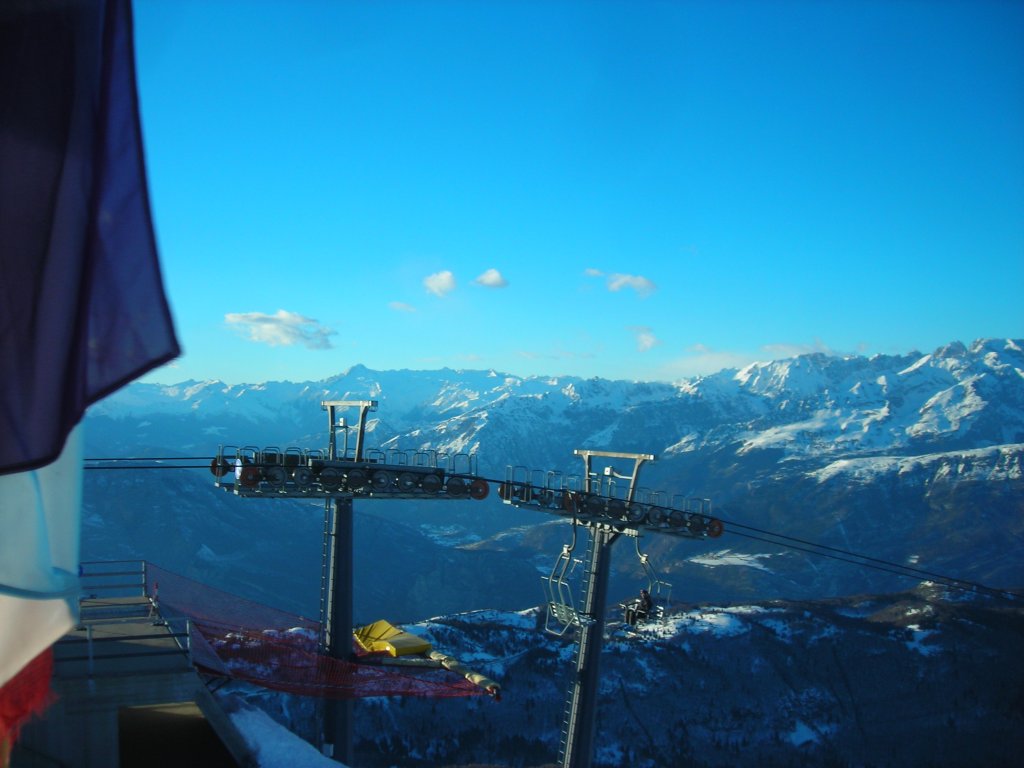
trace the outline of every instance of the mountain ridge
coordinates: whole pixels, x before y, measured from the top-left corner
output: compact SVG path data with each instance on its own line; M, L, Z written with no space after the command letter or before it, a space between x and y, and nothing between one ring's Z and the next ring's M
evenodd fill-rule
M585 411L624 417L653 409L670 409L673 429L691 427L671 441L657 439L656 452L678 452L707 443L696 438L712 423L733 425L728 437L743 435L748 450L779 446L789 453L891 450L897 446L923 454L940 438L945 442L960 439L968 447L980 447L969 433L977 421L989 422L988 444L1024 442L1024 341L986 339L967 346L955 341L927 354L836 357L815 353L692 378L675 384L566 377L519 377L487 371L373 371L360 364L320 382L271 382L232 386L216 380L165 385L135 383L92 407L90 416L125 420L137 411L181 416L189 412L209 420L221 417L265 422L290 417L307 428L291 439L313 435L321 400L376 399L380 405L370 424L389 439L407 435L423 448L464 450L480 446L476 438L491 411L525 406L564 421ZM594 430L577 437L590 443L616 437L614 431ZM816 440L795 440L800 433Z
M325 448L327 424L319 402L329 399L378 399L379 409L369 414L367 448L476 453L481 476L502 481L510 471L569 480L583 471L575 448L654 454L638 483L666 500L696 496L709 499L720 518L898 563L919 562L930 570L999 587L1024 585L1024 568L1014 543L1024 541L1024 340L990 339L948 344L926 354L835 357L817 353L725 371L675 384L553 377L518 378L493 371L373 371L361 365L322 382L274 383L242 386L219 383L133 384L89 410L85 432L87 456L212 456L220 445ZM796 598L900 588L898 578L826 562L822 567L783 547L743 538L728 525L721 541L687 541L654 534L645 545L669 576L710 599ZM493 497L483 506L407 502L388 506L388 516L410 526L431 541L531 563L535 572L565 544L566 526L536 527L553 517L540 511L502 506ZM227 536L200 523L211 477L198 471L182 497L194 519L195 550L203 536ZM263 547L254 518L253 531L237 531L238 541L202 541L215 552L244 552L248 535L254 550ZM616 560L612 589L629 593L640 568L623 555ZM271 525L285 502L242 499L241 505ZM157 509L157 489L146 496L129 487L115 490L110 478L105 492ZM210 568L210 561L182 546L171 568ZM451 587L430 575L440 602L455 609L478 607L458 600ZM397 603L404 617L432 611L427 595L421 604ZM414 539L403 538L408 564L421 560ZM124 547L97 540L95 550L114 549L124 557ZM115 535L98 525L89 529L102 538ZM521 595L537 590L536 581L515 591ZM88 497L95 508L114 502ZM744 557L715 557L725 549Z

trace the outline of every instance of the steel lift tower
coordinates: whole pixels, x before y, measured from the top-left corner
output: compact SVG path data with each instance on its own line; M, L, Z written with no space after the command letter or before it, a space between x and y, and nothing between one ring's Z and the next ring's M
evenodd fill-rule
M245 498L325 498L324 541L321 580L321 652L333 658L348 660L352 658L353 600L353 499L484 499L490 491L487 482L477 476L475 454L439 454L433 451L365 450L368 413L377 409L377 400L339 400L320 403L328 416L328 449L221 446L211 465L217 486ZM338 762L351 763L353 736L352 700L327 699L322 738L329 754ZM349 425L339 412L354 409L359 412L355 425ZM348 444L352 431L355 435L354 447ZM339 446L338 433L344 436Z
M561 764L567 768L589 767L594 749L600 659L606 620L606 609L612 546L623 533L610 524L595 521L586 523L590 533L589 552L585 562L582 614L588 621L580 623L575 655L575 673L570 683L567 699L560 758ZM600 494L602 477L593 475L591 464L592 458L599 457L632 460L634 464L624 501L631 505L636 490L635 483L640 468L644 461L654 460L654 455L582 450L575 450L574 454L582 457L585 465L584 490L585 494ZM616 476L610 466L608 477Z
M693 498L667 501L662 494L637 487L640 466L655 459L653 454L576 449L573 454L582 458L585 467L582 477L563 477L560 473L509 467L498 494L505 503L535 508L572 519L573 542L565 546L546 582L547 598L546 630L558 635L574 634L573 672L567 690L558 759L562 768L590 768L594 751L597 707L600 678L600 658L605 630L612 545L623 535L638 539L645 530L687 538L714 538L723 534L722 522L710 516L710 500ZM581 560L575 557L578 527L588 532L587 552ZM576 565L582 563L583 571L579 588L579 608L574 596L578 588L569 580ZM653 586L666 584L656 579L637 543L637 552ZM631 470L621 473L611 464L612 460L632 462ZM595 459L604 463L603 471L594 471Z
M353 609L354 576L353 555L354 528L352 495L337 496L333 496L333 509L328 517L325 509L325 524L321 582L321 651L333 658L347 659L352 655L351 631L354 626ZM342 700L328 699L325 703L323 732L325 743L331 744L330 757L349 765L353 757L352 749L354 733L353 703L351 699ZM327 462L338 462L337 433L339 428L344 429L346 423L337 421L337 409L347 407L358 407L357 435L353 458L356 463L363 462L363 444L367 413L378 404L374 401L324 401L321 406L327 411L329 434ZM331 505L331 498L325 504Z

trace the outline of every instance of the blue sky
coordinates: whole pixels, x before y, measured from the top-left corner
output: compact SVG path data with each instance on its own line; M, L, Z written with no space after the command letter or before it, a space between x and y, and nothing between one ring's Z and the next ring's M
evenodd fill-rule
M254 2L250 0L135 0L136 54L151 197L166 285L184 355L146 380L166 382L218 378L231 383L327 378L359 362L375 369L491 368L515 374L672 380L818 349L839 354L903 353L983 337L1024 337L1024 3L1017 2L497 2Z

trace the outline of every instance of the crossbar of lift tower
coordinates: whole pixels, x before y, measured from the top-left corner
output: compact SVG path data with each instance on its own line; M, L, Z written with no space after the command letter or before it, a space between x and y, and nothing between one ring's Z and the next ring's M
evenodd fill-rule
M351 660L353 653L352 641L354 576L353 571L353 500L356 496L369 499L397 498L436 499L484 498L487 494L486 482L474 476L472 456L467 457L466 473L458 472L454 456L446 478L444 468L395 465L365 457L365 438L367 415L378 406L375 400L336 400L320 402L328 417L328 443L326 461L320 451L281 454L253 449L238 449L230 464L223 445L210 467L217 480L217 486L248 498L325 498L331 511L325 522L323 575L321 651L331 658ZM351 699L326 699L321 743L324 752L338 762L351 764L353 755L353 703ZM372 470L388 483L381 489L370 484L343 487L327 480L326 469L336 470L347 466L349 473ZM337 437L338 429L353 429L338 419L338 410L358 408L358 420L354 428L356 440L353 456L348 456L347 432L344 455L339 455ZM412 475L412 488L402 488L398 483L403 473ZM231 481L223 480L230 471Z
M710 507L703 499L697 510L680 511L673 517L676 510L646 503L635 504L638 476L642 464L655 459L654 454L578 449L573 452L584 461L584 492L580 494L567 488L538 488L516 481L514 469L510 467L499 494L505 503L534 508L572 519L574 525L582 525L589 533L589 547L584 562L581 611L549 601L548 611L559 613L554 620L575 631L575 647L573 670L567 691L559 754L561 768L590 768L594 754L597 705L600 681L600 658L603 645L612 546L623 533L638 538L642 530L691 538L716 537L722 533L721 522L709 517ZM594 458L633 461L632 473L619 474L609 462L602 473L593 472ZM612 497L614 479L629 479L629 486L624 498ZM563 549L562 559L575 547L575 536L572 544ZM602 499L606 501L591 508L591 503ZM553 602L558 600L549 584ZM559 581L559 595L564 584Z

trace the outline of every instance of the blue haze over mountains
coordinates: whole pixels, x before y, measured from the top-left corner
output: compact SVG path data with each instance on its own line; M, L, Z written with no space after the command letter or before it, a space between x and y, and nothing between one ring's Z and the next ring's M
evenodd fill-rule
M322 400L376 399L380 408L370 415L368 447L477 454L480 475L501 480L511 467L578 474L583 467L573 448L654 453L657 461L643 466L639 484L673 496L706 496L726 523L726 533L718 540L692 541L647 534L641 544L680 600L694 602L786 598L802 599L901 590L913 585L902 578L738 536L728 526L733 521L1000 588L1024 584L1021 538L1024 533L1024 340L989 339L906 355L853 356L805 355L669 384L554 377L517 377L493 371L373 371L357 365L325 381L228 385L217 381L130 385L93 407L86 417L87 457L164 456L213 457L219 445L326 447L327 422ZM323 503L237 498L215 488L208 470L87 470L83 512L83 559L145 558L192 578L298 613L315 616L319 595ZM570 532L564 519L499 503L494 487L488 500L447 502L356 501L356 619L412 620L477 608L520 610L543 602L539 574L549 571ZM612 597L619 600L643 585L636 550L625 541L614 551Z

